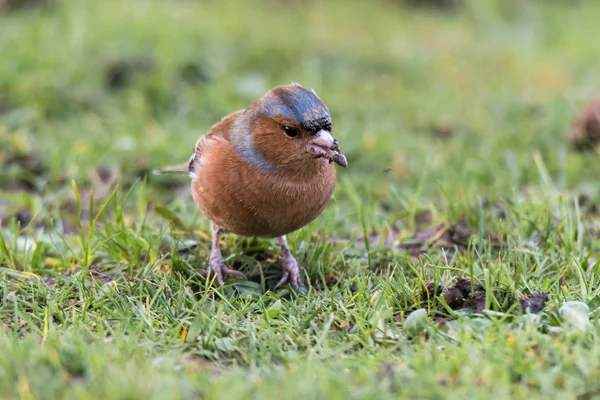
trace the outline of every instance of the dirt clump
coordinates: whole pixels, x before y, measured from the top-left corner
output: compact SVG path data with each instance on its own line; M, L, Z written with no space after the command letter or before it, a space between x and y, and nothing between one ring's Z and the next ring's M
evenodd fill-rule
M104 84L106 88L113 91L123 89L129 86L134 76L140 74L148 72L154 69L155 63L153 59L149 57L140 57L142 58L130 59L119 59L109 62L104 68Z
M581 152L595 150L600 142L600 97L591 101L571 122L571 130L568 139L571 146L577 151Z
M529 294L531 295L526 295L521 298L521 304L523 311L529 310L530 313L538 313L542 311L547 301L549 301L549 294L543 291L539 290Z
M454 310L462 309L466 308L473 309L480 314L485 308L485 289L478 283L472 283L470 279L462 277L459 277L456 282L445 290L443 294L444 299L449 307Z
M486 296L486 291L483 285L477 282L473 282L468 278L459 276L453 284L446 286L441 282L437 284L437 289L434 281L426 282L425 289L422 298L426 300L441 296L449 308L453 310L469 309L481 314L485 310ZM528 309L530 313L538 313L542 311L545 305L549 300L549 295L541 289L530 294L522 296L516 300L512 295L508 295L508 310L518 301L521 307L516 307L516 313L521 308L525 313ZM437 308L440 313L448 312L443 305L439 305ZM503 293L494 293L500 295Z
M436 288L436 283L432 281L430 281L425 284L425 289L422 295L422 297L431 299L442 294L445 288L444 284L440 282L441 283L438 283Z

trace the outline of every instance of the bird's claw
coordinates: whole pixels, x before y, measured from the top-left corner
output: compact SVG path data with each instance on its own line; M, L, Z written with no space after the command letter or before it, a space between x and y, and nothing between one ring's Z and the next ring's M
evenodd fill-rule
M224 283L223 275L233 276L242 279L247 279L246 275L239 271L226 267L223 260L215 259L211 258L209 268L200 271L201 275L205 277L210 277L211 274L215 273L215 279L221 287Z
M278 259L279 263L283 270L283 274L282 277L276 285L275 289L279 288L287 282L289 282L293 289L297 292L302 288L304 288L301 278L300 273L297 262L294 257L290 255L286 257L281 257Z

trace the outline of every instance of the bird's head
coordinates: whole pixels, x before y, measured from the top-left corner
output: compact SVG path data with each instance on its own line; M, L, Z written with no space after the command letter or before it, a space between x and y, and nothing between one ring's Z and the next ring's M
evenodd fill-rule
M346 159L340 152L337 140L332 137L332 120L328 109L314 91L305 88L297 84L274 87L248 109L245 116L250 131L251 141L254 151L258 152L257 158L263 157L262 164L267 167L305 170L317 167L325 166L329 163L334 162L343 167L347 167Z

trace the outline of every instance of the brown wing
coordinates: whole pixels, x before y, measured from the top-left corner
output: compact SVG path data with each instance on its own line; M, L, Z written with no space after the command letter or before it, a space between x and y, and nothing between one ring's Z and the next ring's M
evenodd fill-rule
M194 151L190 158L188 165L188 169L189 173L193 173L195 170L195 164L201 155L206 145L216 138L222 138L229 141L229 135L232 124L239 115L246 110L239 110L228 115L213 125L204 136L200 137L196 144Z

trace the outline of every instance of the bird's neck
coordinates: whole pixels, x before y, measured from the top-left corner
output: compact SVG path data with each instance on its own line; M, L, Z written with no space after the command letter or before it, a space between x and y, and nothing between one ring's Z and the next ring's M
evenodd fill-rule
M247 111L245 111L236 119L231 128L230 135L230 139L237 154L240 158L254 167L264 172L271 173L275 171L275 168L254 145L251 133L250 118Z

